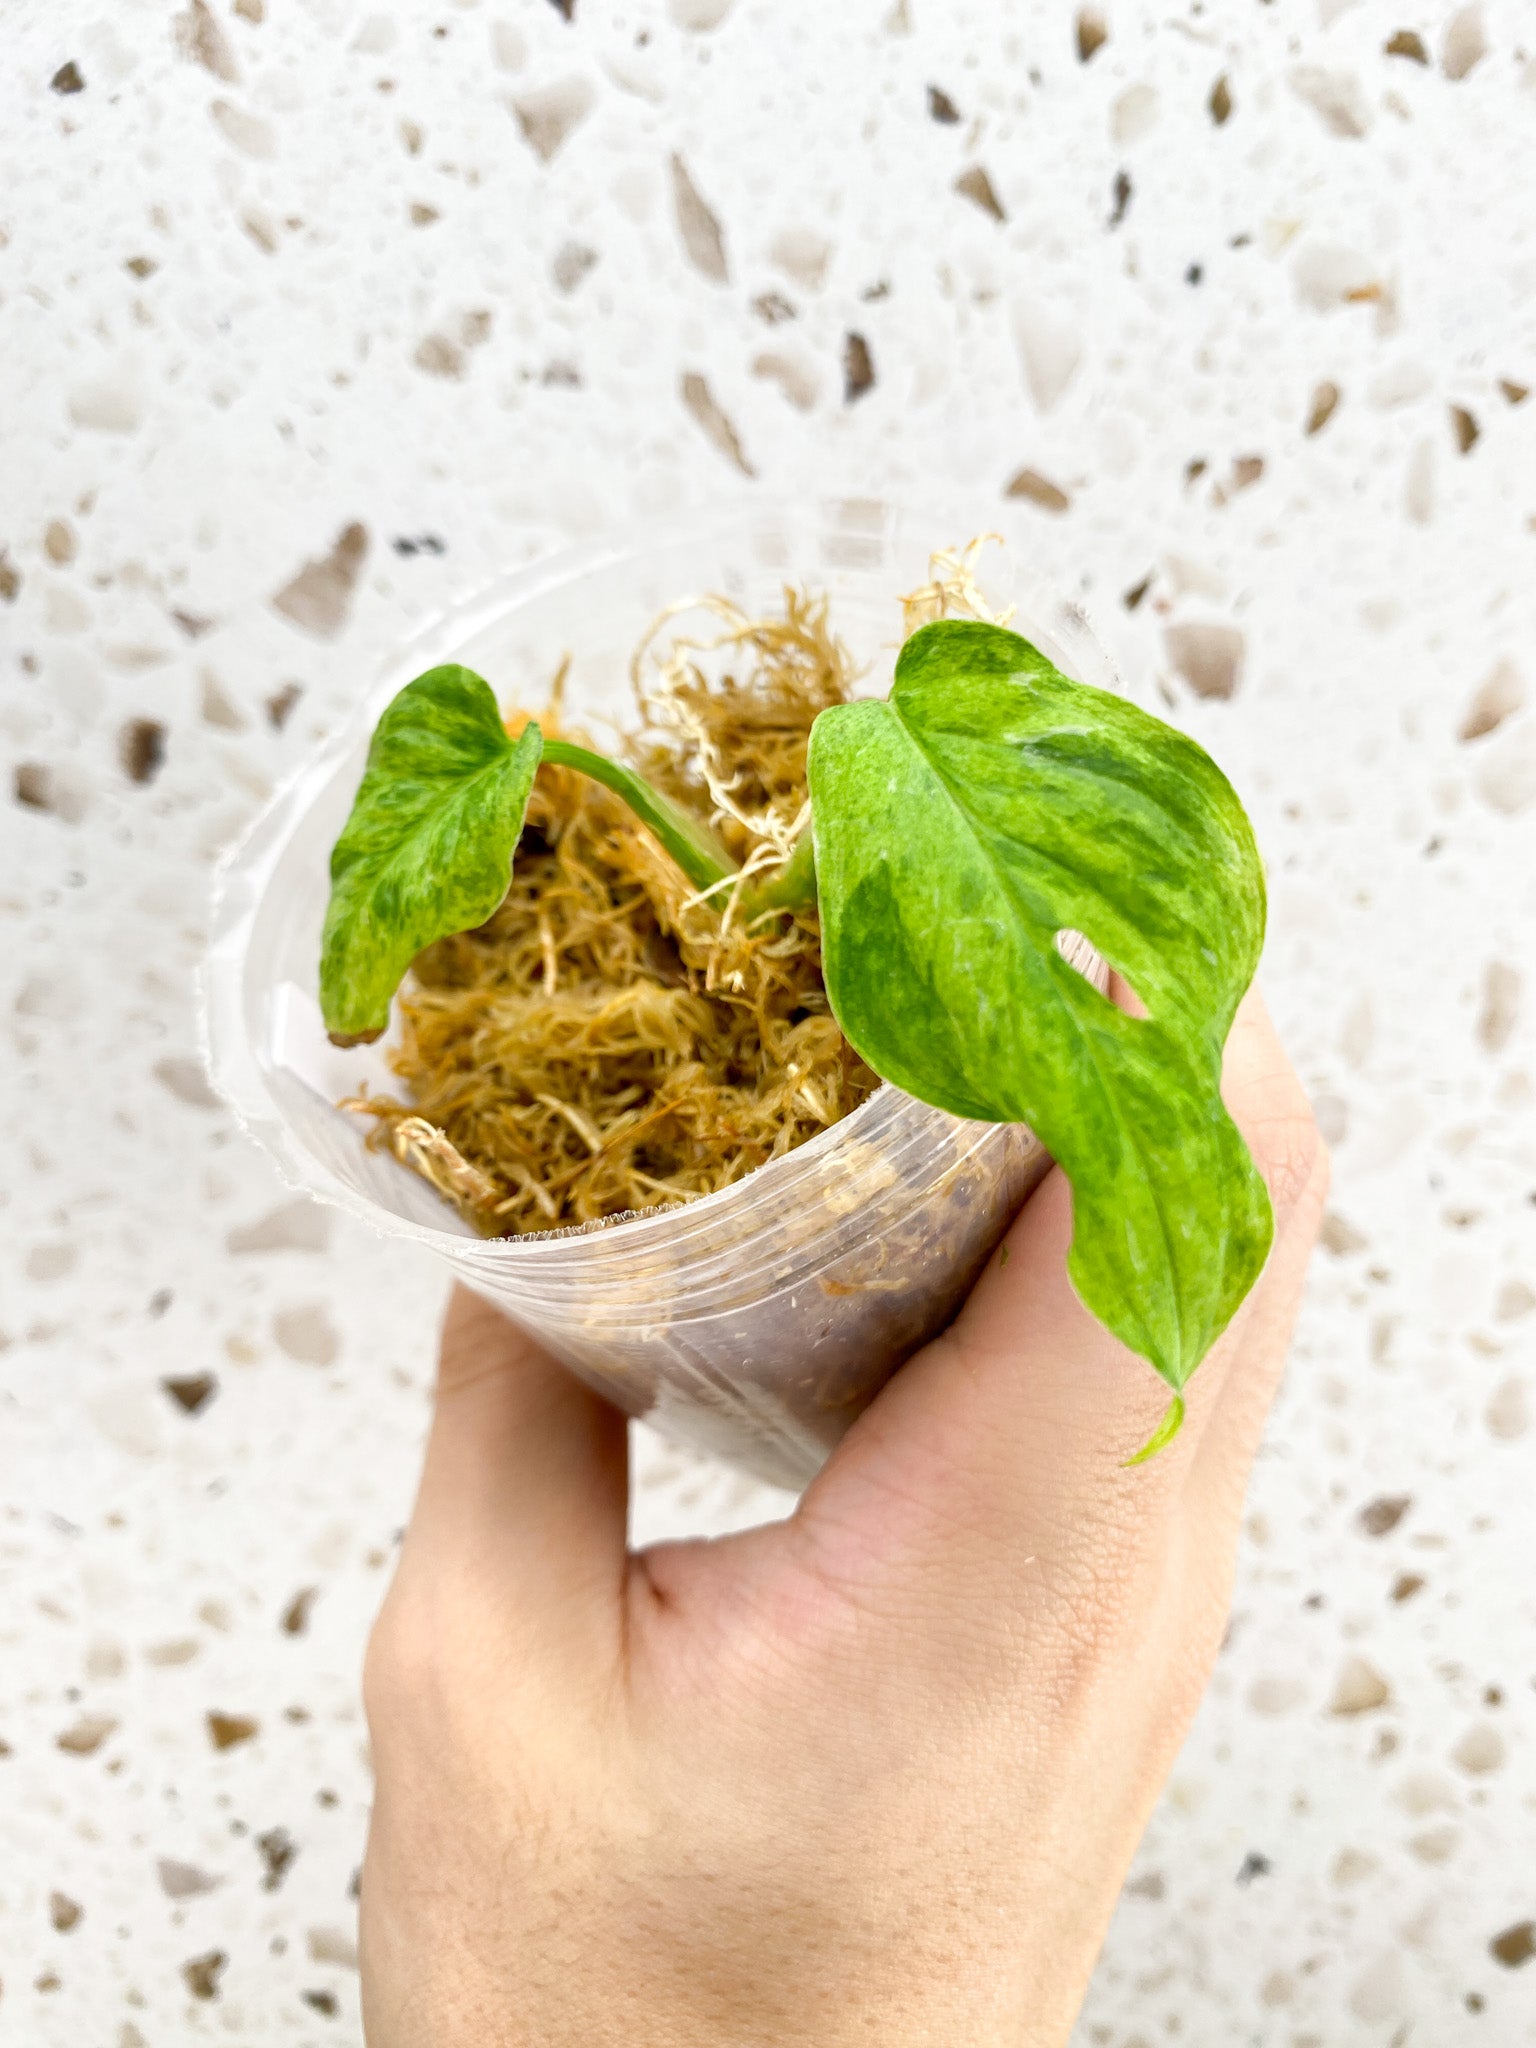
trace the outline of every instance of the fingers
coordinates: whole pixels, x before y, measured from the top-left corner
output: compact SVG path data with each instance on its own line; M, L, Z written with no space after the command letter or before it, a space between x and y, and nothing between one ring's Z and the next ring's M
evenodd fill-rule
M1189 1417L1182 1437L1147 1464L1126 1470L1123 1462L1155 1429L1169 1402L1169 1390L1082 1307L1066 1275L1072 1225L1070 1189L1060 1171L1052 1172L1017 1220L951 1330L915 1358L880 1396L806 1498L806 1512L879 1550L869 1522L938 1540L960 1537L1024 1560L1096 1531L1140 1528L1176 1510L1212 1427L1212 1460L1241 1467L1238 1489L1281 1368L1320 1204L1321 1145L1305 1098L1256 993L1243 1004L1227 1050L1223 1093L1271 1189L1277 1220L1276 1252L1244 1312L1188 1386Z
M436 1404L421 1483L402 1562L420 1584L494 1593L521 1627L546 1625L563 1632L582 1606L617 1600L624 1572L627 1505L627 1447L625 1419L550 1358L494 1306L461 1287L450 1298L442 1339Z

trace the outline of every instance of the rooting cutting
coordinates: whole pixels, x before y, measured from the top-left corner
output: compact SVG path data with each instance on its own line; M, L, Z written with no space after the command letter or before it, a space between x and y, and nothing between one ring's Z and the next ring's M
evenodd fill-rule
M1259 1275L1273 1230L1264 1186L1219 1094L1222 1047L1263 945L1263 869L1243 807L1219 769L1191 739L1112 693L1076 683L986 608L972 574L975 550L936 557L930 582L904 602L908 629L887 699L859 698L821 601L788 592L782 618L755 621L717 597L711 639L663 638L689 605L664 615L635 658L641 728L616 759L563 730L557 698L542 722L504 720L488 683L464 667L439 667L409 683L380 718L354 808L335 848L321 968L322 1011L338 1043L378 1037L408 968L400 1070L414 1103L371 1103L402 1153L489 1230L529 1230L682 1199L723 1186L846 1114L880 1078L957 1117L1029 1124L1069 1177L1074 1195L1073 1284L1088 1307L1175 1390L1159 1444L1179 1426L1182 1387ZM1082 934L1136 991L1139 1015L1116 1006L1063 957L1067 934Z

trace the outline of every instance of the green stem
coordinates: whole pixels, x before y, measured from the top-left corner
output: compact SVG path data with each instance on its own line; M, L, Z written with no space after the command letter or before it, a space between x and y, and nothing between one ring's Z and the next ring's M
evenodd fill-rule
M544 739L542 761L575 769L613 791L656 836L697 890L712 890L737 875L740 869L707 825L662 795L632 769L571 741ZM784 864L760 883L746 885L742 890L740 914L745 922L773 910L812 909L817 900L814 846L811 830L807 826Z
M768 910L798 910L814 908L817 902L817 887L814 844L811 828L807 825L784 864L760 883L747 885L742 892L739 916L746 923Z
M658 792L633 770L572 742L546 738L543 743L543 762L578 770L618 795L655 836L698 890L709 890L733 877L740 868L706 825Z

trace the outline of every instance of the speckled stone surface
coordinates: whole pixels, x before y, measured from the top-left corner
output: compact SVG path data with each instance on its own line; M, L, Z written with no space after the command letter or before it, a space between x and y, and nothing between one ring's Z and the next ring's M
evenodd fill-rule
M1451 9L1343 0L1021 9L991 0L579 0L9 1L0 82L0 1001L6 1166L0 1200L0 2042L20 2048L358 2041L352 1883L369 1799L357 1663L414 1482L441 1282L437 1269L290 1195L205 1092L191 1002L212 862L409 627L541 547L750 490L956 494L1077 591L1122 668L1161 677L1172 711L1220 755L1252 807L1273 869L1267 988L1337 1152L1335 1203L1288 1383L1255 1480L1231 1641L1117 1916L1077 2037L1095 2048L1536 2042L1536 394L1536 22L1519 0ZM724 1526L776 1505L744 1481L644 1442L637 1533Z

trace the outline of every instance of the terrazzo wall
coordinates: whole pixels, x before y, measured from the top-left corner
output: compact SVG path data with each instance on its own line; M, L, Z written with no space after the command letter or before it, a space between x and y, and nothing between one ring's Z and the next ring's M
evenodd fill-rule
M1142 1850L1079 2027L1092 2048L1536 2042L1536 670L1536 22L1527 6L1264 0L1025 8L1007 0L435 0L8 0L0 81L0 1091L0 2042L25 2048L358 2042L353 1887L369 1799L357 1662L413 1487L442 1285L435 1269L288 1193L211 1098L197 1059L192 993L212 863L409 628L536 551L737 493L943 494L1079 593L1101 638L1228 767L1253 812L1272 870L1267 989L1336 1151L1336 1195L1293 1366L1254 1484L1235 1619L1211 1695ZM759 1488L644 1440L636 1533L725 1526L783 1506Z

